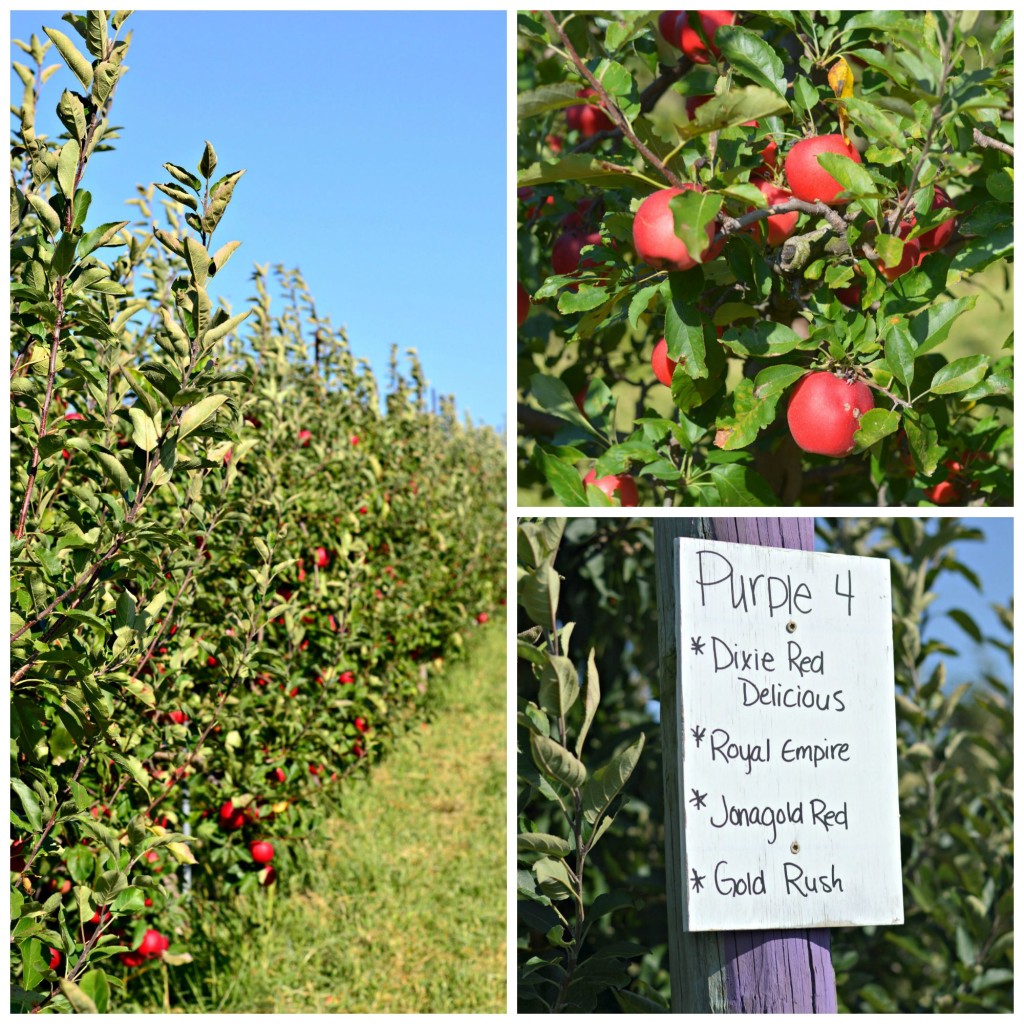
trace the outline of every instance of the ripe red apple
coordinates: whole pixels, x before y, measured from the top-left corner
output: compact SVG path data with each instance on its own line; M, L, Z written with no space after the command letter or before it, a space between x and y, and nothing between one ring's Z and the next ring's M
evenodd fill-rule
M937 505L949 505L961 500L963 496L959 483L953 480L943 480L923 491L925 498Z
M634 507L638 505L638 491L634 480L629 474L610 475L597 479L595 471L591 469L583 479L584 487L592 485L597 487L611 500L618 490L620 503L624 507Z
M528 293L521 283L517 282L517 326L520 327L524 324L529 315L530 309L530 297Z
M953 217L934 228L921 234L916 240L919 244L923 255L942 248L952 239L956 230L957 218ZM948 208L953 205L948 195L943 189L935 187L931 211ZM908 230L913 228L916 224L916 216L912 213L904 223Z
M552 268L555 274L563 275L572 274L581 268L580 259L580 254L583 247L592 244L601 244L600 232L583 233L570 229L562 233L555 241L552 251ZM595 261L587 259L582 264L582 268L591 267L596 265Z
M269 841L254 841L250 843L250 854L254 862L260 865L266 865L274 858L274 846Z
M159 958L169 947L169 939L158 931L154 929L147 929L136 951L140 955L147 959Z
M329 564L330 559L327 550L323 547L317 547L315 556L316 564L319 568L326 568Z
M668 347L666 338L661 338L656 344L652 353L651 363L656 378L666 386L671 386L673 374L678 362L669 358L667 352Z
M679 45L685 55L695 63L706 64L710 59L707 48L696 29L690 25L688 17L684 14L678 21L680 40ZM719 27L733 24L735 19L734 11L698 11L694 13L709 43L711 52L717 57L720 52L714 44L715 35Z
M676 196L682 194L684 190L703 191L701 186L687 183L681 188L669 188L660 190L645 198L636 211L633 224L633 235L634 245L638 258L654 268L672 271L685 271L697 265L698 260L689 253L686 246L675 233L673 216L669 203ZM715 258L721 250L724 241L714 246L710 244L715 232L715 223L706 226L708 246L699 254L703 263Z
M222 829L226 831L234 831L242 828L245 823L245 814L244 809L235 807L231 799L223 803L218 812L218 821Z
M307 447L312 439L312 434L307 428L299 431L297 438L300 446Z
M476 620L478 624L484 624L488 622L489 618L488 614L485 612L481 612L476 615Z
M681 17L685 17L685 11L665 11L659 15L657 23L659 32L666 43L678 49L680 48L681 27L677 27L677 23Z
M807 452L835 457L846 456L854 450L854 434L859 427L861 415L874 407L871 389L862 381L853 381L829 372L818 371L809 373L798 382L791 395L787 413L787 420L792 437L799 447Z
M368 726L364 718L360 717L356 717L354 724L356 729L359 733L364 734L367 732Z
M185 712L181 710L170 711L168 716L173 723L180 725L186 724L188 722L188 718Z
M847 306L852 308L859 309L860 305L862 290L862 285L858 282L844 288L840 288L835 290L836 297Z
M281 783L285 781L286 775L284 771L280 766L271 770L267 774L267 779L272 782Z
M308 766L309 773L315 775L320 775L324 770L324 765L317 765L310 763Z
M276 872L273 866L266 866L260 873L261 885L265 886L269 886L275 882L277 878Z
M831 153L846 156L859 165L862 161L859 153L840 133L820 136L813 136L800 140L790 150L785 159L785 175L790 188L795 197L808 202L822 201L827 203L844 204L850 200L836 198L843 189L842 185L819 165L818 158L821 154Z
M80 413L75 412L69 412L65 414L65 421L77 421L84 420L85 417ZM946 204L948 206L948 199Z
M53 947L49 947L50 957L49 964L50 970L56 970L60 967L62 960L62 956L59 950Z
M570 130L578 130L584 138L589 138L598 133L612 129L614 124L602 108L588 103L566 108L566 114L567 123ZM595 90L588 88L577 90L577 97L585 98L596 95Z
M767 218L767 241L769 246L779 246L791 236L795 230L799 215L798 211L787 213L775 214ZM788 190L778 187L765 179L758 179L752 182L764 196L769 205L781 204L792 198L792 194ZM750 226L756 234L759 229L757 223Z
M340 674L338 678L340 683L344 685L354 684L355 680L354 671L345 671Z

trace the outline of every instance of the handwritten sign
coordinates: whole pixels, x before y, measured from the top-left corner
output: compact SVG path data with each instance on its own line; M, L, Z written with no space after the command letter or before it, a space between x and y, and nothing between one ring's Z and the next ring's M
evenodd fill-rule
M903 922L889 563L884 560L682 538L677 541L678 663L683 733L685 927L690 931L898 924Z

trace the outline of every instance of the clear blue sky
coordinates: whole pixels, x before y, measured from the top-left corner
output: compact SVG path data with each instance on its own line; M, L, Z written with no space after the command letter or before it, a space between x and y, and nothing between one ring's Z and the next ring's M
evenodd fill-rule
M217 175L247 168L213 241L243 240L214 290L240 311L251 291L248 281L254 263L300 267L321 313L347 328L354 355L367 358L384 384L390 345L417 348L430 383L440 393L454 393L461 412L503 428L506 405L506 12L136 11L122 27L133 31L127 73L118 86L111 121L124 127L115 152L95 155L83 184L94 195L88 224L132 218L137 210L122 205L140 183L171 180L161 165L170 161L194 170L208 138L218 153ZM63 87L79 87L64 66L44 87L37 130L55 137L61 129L53 113ZM26 40L47 25L80 39L60 17L62 10L11 14L11 37ZM22 83L11 73L12 102L20 104ZM51 63L63 63L51 46Z

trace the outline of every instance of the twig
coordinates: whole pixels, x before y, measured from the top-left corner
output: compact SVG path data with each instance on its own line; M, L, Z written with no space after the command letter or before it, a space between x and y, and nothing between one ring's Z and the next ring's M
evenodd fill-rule
M682 187L682 182L649 147L644 144L633 131L628 122L601 83L586 66L579 56L564 30L558 23L550 11L544 11L543 16L558 36L577 69L599 96L605 111L621 132L635 147L648 162L674 187Z
M721 230L713 237L711 244L716 244L730 235L742 230L751 225L776 214L792 212L799 212L824 218L835 233L845 237L848 225L846 220L834 209L821 201L811 202L793 198L781 203L772 204L763 209L753 210L737 218L723 217Z
M1014 156L1014 151L1013 147L1006 143L982 133L978 128L974 128L973 133L974 142L981 148L989 148L994 149L1007 155L1012 159Z

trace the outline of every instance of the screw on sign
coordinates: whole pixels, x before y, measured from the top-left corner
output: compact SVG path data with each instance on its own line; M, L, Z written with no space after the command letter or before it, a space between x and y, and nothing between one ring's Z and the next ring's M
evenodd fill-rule
M678 658L678 671L662 681L662 717L666 764L666 862L669 878L673 972L674 1011L835 1012L835 994L827 928L867 924L894 926L903 921L889 569L885 560L812 553L813 528L810 520L661 520L657 521L659 617L663 666ZM716 962L719 981L686 975L686 964Z

